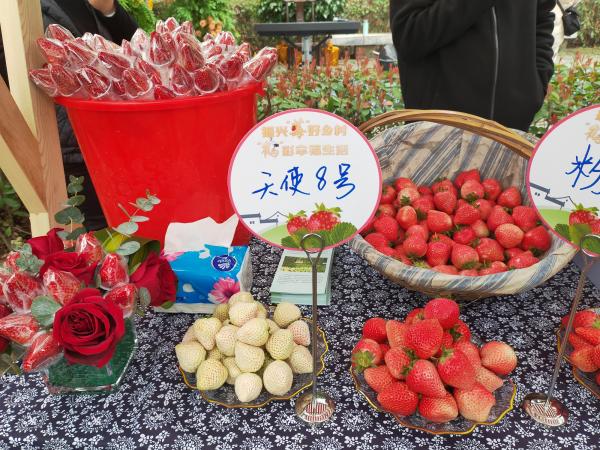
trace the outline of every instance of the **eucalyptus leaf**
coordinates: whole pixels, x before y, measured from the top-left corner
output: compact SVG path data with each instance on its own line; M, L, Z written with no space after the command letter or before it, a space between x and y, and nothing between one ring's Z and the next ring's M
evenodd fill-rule
M131 235L138 231L139 227L135 222L125 222L113 229L118 232L125 235Z
M62 231L58 231L57 234L62 240L68 240L67 237L68 237L70 233L69 232L65 230L60 230Z
M160 203L161 202L159 198L153 195L148 195L148 200L154 205L156 205Z
M121 245L116 251L117 254L124 256L128 256L134 253L140 249L141 245L139 242L135 241L128 241L121 244Z
M84 202L86 198L84 195L74 195L67 200L66 204L70 206L78 206L84 203Z
M54 317L55 313L61 308L61 305L49 296L39 296L33 300L31 308L31 313L41 326L45 327L49 327L53 325Z
M70 194L76 194L83 191L83 186L80 184L69 183L67 186L67 192Z
M84 216L81 211L77 208L73 206L69 206L55 214L55 220L59 223L64 225L68 225L72 223L81 224L84 220Z
M138 222L136 223L145 222L149 220L149 218L148 217L139 215L134 215L136 216L131 216L130 219L133 222Z
M160 307L167 310L174 306L175 302L171 301L167 301L160 305Z
M152 210L153 209L153 205L151 201L145 198L137 198L135 203L137 207L143 211L147 212Z
M86 228L82 226L75 229L70 233L69 232L65 240L75 240L81 235L85 233L86 233Z

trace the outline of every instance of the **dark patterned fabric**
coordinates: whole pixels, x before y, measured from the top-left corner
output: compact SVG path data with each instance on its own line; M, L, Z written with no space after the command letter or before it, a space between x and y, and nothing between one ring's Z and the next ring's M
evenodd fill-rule
M401 427L388 415L374 411L354 388L348 370L350 351L358 338L364 321L370 317L403 318L409 310L424 303L427 298L391 284L345 246L336 251L333 272L333 305L321 308L320 325L325 331L330 346L324 373L319 377L320 386L337 400L337 408L333 420L319 428L311 429L295 421L293 402L274 402L261 409L228 409L204 402L198 393L186 387L180 377L173 348L195 318L190 315L149 314L138 322L139 349L119 391L106 395L80 395L48 396L39 375L5 377L0 383L0 449L45 450L106 449L110 450L155 449L275 450L279 449L448 450L517 450L592 450L600 447L600 401L577 383L565 366L558 381L557 395L572 412L566 427L546 430L529 419L516 407L498 426L478 428L469 436L435 436ZM520 360L513 377L518 386L516 406L527 392L546 389L556 355L554 334L561 316L567 313L580 274L576 266L570 265L543 286L521 295L481 300L463 307L463 318L482 340L502 339L515 347ZM261 300L266 301L280 251L255 242L252 251L255 277L254 292ZM600 306L600 292L587 282L582 302L584 306Z

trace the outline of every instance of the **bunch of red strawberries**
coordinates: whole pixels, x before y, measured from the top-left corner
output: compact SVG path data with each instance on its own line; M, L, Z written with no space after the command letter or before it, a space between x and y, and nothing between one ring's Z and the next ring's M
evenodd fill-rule
M593 310L588 309L576 313L573 324L572 331L568 338L573 350L570 354L569 359L573 365L583 372L590 373L596 372L595 377L596 384L600 385L600 315ZM562 323L565 327L568 321L568 317L564 317Z
M480 348L471 341L471 333L467 325L459 319L459 307L454 301L446 298L437 298L428 302L424 308L413 309L403 321L370 318L364 325L361 339L352 351L352 364L354 372L363 373L367 385L376 392L379 406L384 410L400 416L409 416L417 413L430 422L445 423L460 416L475 422L486 422L496 401L494 392L504 384L502 377L513 371L517 364L517 357L513 349L505 343L497 341L487 342Z
M482 180L478 169L471 169L458 174L454 181L443 179L430 186L418 186L408 178L397 178L393 185L384 185L379 207L376 216L363 234L366 240L380 252L406 264L431 269L445 274L468 276L483 276L531 266L539 261L539 257L551 247L551 238L546 229L541 225L536 211L531 207L523 205L520 190L513 186L503 189L498 180L491 178Z

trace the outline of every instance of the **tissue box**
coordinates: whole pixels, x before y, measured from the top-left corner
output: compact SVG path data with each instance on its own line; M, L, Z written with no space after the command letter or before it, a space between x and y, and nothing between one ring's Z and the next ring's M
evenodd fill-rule
M206 244L202 251L187 251L170 257L170 264L178 279L178 286L175 303L167 309L163 308L155 308L155 311L177 313L212 313L218 304L226 303L231 295L239 291L249 291L252 283L252 276L249 247L245 246L224 247Z

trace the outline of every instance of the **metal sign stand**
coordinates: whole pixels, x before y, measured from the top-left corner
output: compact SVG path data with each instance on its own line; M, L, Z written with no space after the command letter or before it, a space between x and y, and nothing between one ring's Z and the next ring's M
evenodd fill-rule
M586 242L595 240L600 243L600 235L588 234L581 239L580 246L584 264L581 273L577 288L572 304L563 340L561 344L547 393L529 393L523 400L522 407L527 414L535 421L544 425L556 427L566 424L568 418L569 412L565 405L553 396L557 380L568 342L568 338L572 330L573 323L581 298L587 274L597 260L600 259L600 255L595 254L585 249L584 245Z
M297 399L295 410L298 418L307 424L316 425L326 422L331 418L335 410L335 402L328 394L318 391L317 384L318 351L317 353L318 330L317 279L317 270L320 257L324 247L324 240L319 234L311 233L304 236L301 241L301 246L310 262L312 267L312 353L313 359L312 390L304 394ZM318 240L319 244L319 248L306 248L307 243L310 238Z

